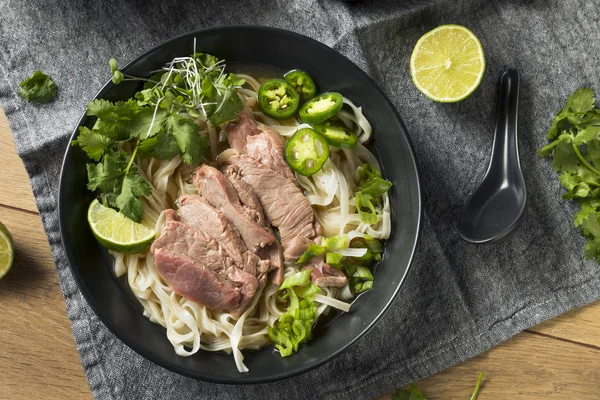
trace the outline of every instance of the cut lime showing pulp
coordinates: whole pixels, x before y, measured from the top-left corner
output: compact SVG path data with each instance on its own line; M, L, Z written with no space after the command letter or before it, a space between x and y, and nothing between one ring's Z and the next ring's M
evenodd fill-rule
M13 239L10 233L4 225L0 221L0 279L6 275L10 269L12 265L14 257Z
M423 35L417 42L410 59L411 76L416 87L430 99L440 102L455 102L465 99L479 86L485 71L485 59L483 49L479 40L474 33L464 26L456 25L442 25Z
M139 253L148 249L152 242L155 236L155 232L144 225L133 221L122 214L111 208L106 207L99 203L97 199L90 204L88 211L88 221L94 235L101 244L110 250L122 253Z

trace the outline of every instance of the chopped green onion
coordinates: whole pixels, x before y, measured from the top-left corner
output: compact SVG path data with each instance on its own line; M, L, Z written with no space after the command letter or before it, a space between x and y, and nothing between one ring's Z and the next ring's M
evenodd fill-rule
M301 287L297 287L296 286L295 291L298 296L298 297L307 298L313 296L313 295L321 292L321 290L317 285L312 282L308 283L310 284Z
M359 191L356 195L355 201L357 210L360 216L361 221L369 225L375 224L378 220L378 216L372 201L374 200L373 196L363 193Z
M338 249L345 248L347 245L347 236L345 235L337 235L327 238L323 238L322 242L322 246L329 250L332 249Z
M382 195L386 193L391 187L392 183L384 179L376 177L369 180L358 187L358 190L364 194L368 194L372 196L377 197Z
M329 252L327 253L326 254L326 263L329 264L339 264L342 260L344 256L343 255L338 253Z
M290 300L290 305L287 312L280 317L277 323L277 327L268 327L268 333L269 337L279 351L282 357L286 357L297 351L300 344L304 343L311 339L312 335L312 326L315 320L316 314L316 306L312 297L308 297L301 300L299 298L293 289L288 288L287 293Z
M286 278L285 279L279 289L279 290L283 290L295 286L302 286L308 284L310 281L310 276L312 269L305 269L307 270L302 270L291 275Z
M360 165L357 170L359 177L361 181L367 181L374 178L377 178L381 176L379 171L372 165L367 163Z
M373 284L374 278L371 272L368 268L361 265L350 263L344 264L343 270L349 280L350 287L355 294L361 293L372 288Z
M306 250L296 262L296 264L303 264L305 263L312 258L316 256L320 255L325 252L326 248L313 243L311 243Z

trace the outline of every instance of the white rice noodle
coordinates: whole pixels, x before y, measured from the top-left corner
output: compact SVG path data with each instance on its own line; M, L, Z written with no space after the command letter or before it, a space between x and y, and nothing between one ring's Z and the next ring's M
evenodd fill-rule
M349 105L352 109L354 114L354 118L350 118L350 116L344 111L341 112L342 115L356 123L359 128L357 134L359 143L363 144L368 141L372 133L372 128L368 120L367 120L362 112L362 107L356 107L352 101L344 97L343 98L343 103Z

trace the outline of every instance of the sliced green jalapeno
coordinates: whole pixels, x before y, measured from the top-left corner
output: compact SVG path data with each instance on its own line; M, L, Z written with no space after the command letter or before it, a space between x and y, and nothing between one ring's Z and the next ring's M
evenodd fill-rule
M300 174L306 176L312 175L320 170L329 156L329 146L325 138L312 129L308 128L299 129L290 139L285 146L285 158L289 166Z
M343 98L341 94L334 92L326 92L310 100L301 107L299 111L299 115L302 122L312 124L319 124L334 116L343 106Z
M289 84L293 86L295 90L299 93L302 101L307 101L311 99L315 96L316 92L316 86L313 79L304 71L300 70L292 70L285 74L284 78Z
M300 97L297 91L288 83L282 79L269 79L262 84L258 92L258 98L259 106L263 113L270 117L281 120L292 118L298 109Z
M354 148L357 144L357 136L341 122L327 121L321 124L317 124L313 126L316 131L325 137L329 144L335 147L348 148Z

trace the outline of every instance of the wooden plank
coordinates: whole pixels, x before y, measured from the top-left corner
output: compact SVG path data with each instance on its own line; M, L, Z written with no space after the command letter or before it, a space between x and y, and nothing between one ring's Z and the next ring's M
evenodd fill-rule
M28 176L22 163L19 157L16 153L9 125L4 113L0 108L0 163L1 167L0 180L0 204L8 205L14 207L36 212L38 211L30 188Z
M540 324L529 329L529 331L537 332L555 337L586 344L600 348L600 301L587 306L570 311L553 319ZM597 397L600 398L600 393Z
M64 300L58 284L56 272L47 241L39 217L31 213L0 206L0 220L7 226L14 238L16 249L16 257L12 269L0 282L0 341L2 348L0 352L0 399L70 399L91 397L76 350L65 308Z
M426 397L432 400L462 400L469 399L475 386L479 372L484 371L484 382L480 390L479 399L484 400L526 399L531 400L572 399L600 399L600 350L595 349L527 332L523 332L510 340L475 358L432 376L416 383ZM391 400L391 395L380 396L378 400Z

